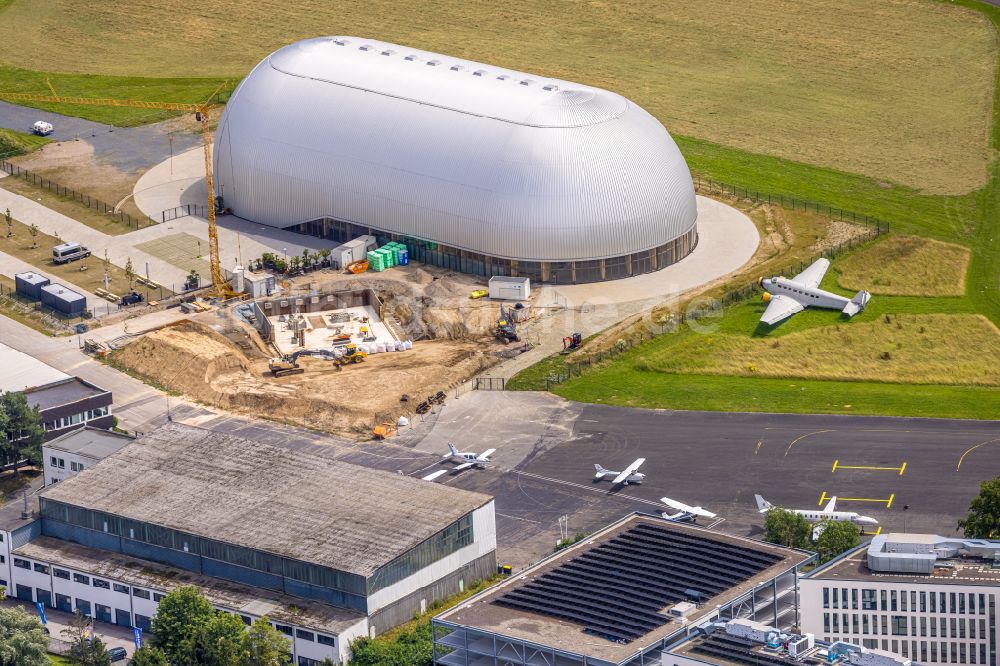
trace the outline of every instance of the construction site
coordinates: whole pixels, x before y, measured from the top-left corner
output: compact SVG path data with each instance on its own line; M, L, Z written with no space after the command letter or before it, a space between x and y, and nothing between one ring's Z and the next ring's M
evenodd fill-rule
M357 276L329 269L309 276L309 281L288 280L280 295L230 303L208 312L192 314L169 325L137 335L108 356L112 363L171 391L234 412L267 417L320 430L357 436L371 435L375 426L426 412L447 393L525 345L519 334L517 345L504 344L499 318L501 305L469 296L477 285L473 278L410 265L390 274ZM504 323L503 330L529 330L529 321ZM531 308L526 305L519 309L526 318Z

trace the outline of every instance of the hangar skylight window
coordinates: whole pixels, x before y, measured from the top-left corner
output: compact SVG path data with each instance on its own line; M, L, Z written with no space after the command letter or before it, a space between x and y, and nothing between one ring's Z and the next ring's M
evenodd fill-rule
M550 91L558 91L559 87L553 84L545 84L547 85L543 86L543 90Z
M342 46L348 45L349 41L344 39L336 39L332 41L337 45Z
M527 86L528 86L532 85L533 81L529 79L525 79L520 81L520 85Z
M381 55L385 56L389 56L393 55L396 51L386 49L388 50L382 50Z
M473 72L473 75L478 76L482 76L486 74L486 70L477 70Z
M430 66L438 66L440 63L440 61L435 59L436 60L428 60L426 64Z
M510 78L509 75L505 74L502 74L495 77L499 80L506 80Z
M416 55L411 54L404 57L404 60L410 61L414 61L418 59Z
M462 65L457 64L450 67L451 72L452 71L460 71L466 68Z
M371 51L373 47L370 45L363 45L359 47L359 50L366 51Z

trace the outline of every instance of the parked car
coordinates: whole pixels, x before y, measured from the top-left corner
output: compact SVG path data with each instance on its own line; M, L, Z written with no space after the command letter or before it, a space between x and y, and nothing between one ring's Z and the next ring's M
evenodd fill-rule
M53 263L60 264L88 257L92 254L87 247L75 242L68 242L53 247Z
M127 657L127 652L125 648L119 647L113 647L108 650L108 655L112 663L125 660Z
M32 129L32 133L42 136L46 136L52 134L54 128L52 124L44 121L38 121L33 124Z

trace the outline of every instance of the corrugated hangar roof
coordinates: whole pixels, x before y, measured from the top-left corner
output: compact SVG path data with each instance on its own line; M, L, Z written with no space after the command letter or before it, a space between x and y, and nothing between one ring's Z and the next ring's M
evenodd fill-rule
M378 41L354 37L323 37L298 42L272 53L243 80L228 102L216 133L215 156L216 190L237 215L266 225L285 227L326 217L500 258L529 261L581 261L623 256L656 248L686 234L695 226L697 213L693 182L683 157L662 123L631 101L604 89L524 73Z
M4 368L0 375L0 391L24 391L25 389L44 386L71 378L69 375L46 364L27 354L0 343L0 367Z
M43 491L43 498L168 527L197 535L366 576L470 512L492 500L489 496L435 484L208 430L171 423L143 437L98 464Z

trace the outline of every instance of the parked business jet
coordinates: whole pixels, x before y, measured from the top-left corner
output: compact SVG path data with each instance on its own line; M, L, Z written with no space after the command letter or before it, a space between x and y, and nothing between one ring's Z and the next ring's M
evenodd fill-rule
M641 484L646 475L637 471L641 465L645 462L645 458L639 458L627 467L624 471L618 472L605 469L599 464L594 465L596 470L595 479L601 480L607 477L611 477L612 485L627 485L630 483Z
M815 307L841 310L845 314L851 317L864 310L871 297L868 291L860 291L851 299L817 288L831 264L827 259L821 258L790 280L784 277L760 278L758 284L765 292L762 298L768 305L759 321L769 325L773 325L793 315L807 307Z
M812 510L790 509L791 512L802 516L810 523L815 525L812 536L814 540L823 532L823 521L838 522L851 522L857 525L863 534L865 526L878 526L878 521L873 518L860 515L855 512L835 511L837 497L833 496L822 510ZM759 513L765 514L774 506L759 495L755 495Z
M665 519L680 521L687 521L696 522L697 517L715 518L717 514L708 511L699 506L693 507L667 497L662 497L661 501L676 511L672 513L663 512L661 515Z

